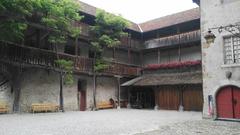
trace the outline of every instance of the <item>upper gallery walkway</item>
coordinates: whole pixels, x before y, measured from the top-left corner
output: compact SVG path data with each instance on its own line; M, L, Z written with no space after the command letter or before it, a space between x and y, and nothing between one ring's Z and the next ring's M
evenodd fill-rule
M58 53L53 51L47 50L21 45L15 44L10 42L0 41L0 61L3 62L12 64L16 64L27 67L39 67L49 69L59 70L59 66L56 64L56 60L60 59L69 60L73 62L73 69L75 73L82 73L89 74L89 75L93 74L94 69L94 60L91 58L84 57L66 54L64 53ZM126 64L115 62L107 61L107 62L109 66L100 73L103 75L107 75L111 76L114 75L118 75L126 77L132 77L140 75L141 67L134 65Z

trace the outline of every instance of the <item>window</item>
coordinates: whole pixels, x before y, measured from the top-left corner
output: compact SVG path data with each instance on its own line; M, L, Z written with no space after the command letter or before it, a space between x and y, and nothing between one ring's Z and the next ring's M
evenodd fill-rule
M239 37L235 37L231 36L233 37L228 37L224 38L224 51L225 59L224 63L227 64L240 64L240 39Z

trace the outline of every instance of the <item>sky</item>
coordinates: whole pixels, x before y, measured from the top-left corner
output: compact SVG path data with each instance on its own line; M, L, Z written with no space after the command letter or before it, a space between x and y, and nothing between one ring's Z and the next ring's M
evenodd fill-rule
M111 13L118 14L122 15L125 19L127 19L136 23L140 23L144 22L164 16L179 12L193 8L197 7L197 5L190 0L79 0L81 1L102 9Z

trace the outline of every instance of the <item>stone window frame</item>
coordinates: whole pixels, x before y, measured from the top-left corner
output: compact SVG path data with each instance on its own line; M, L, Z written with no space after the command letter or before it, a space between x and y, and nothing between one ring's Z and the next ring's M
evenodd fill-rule
M224 36L223 39L223 51L224 61L224 65L240 65L240 38L232 35L227 35L229 36ZM226 43L229 43L228 47L227 45L226 47ZM226 42L226 40L229 40L229 42ZM227 50L225 49L228 48ZM228 56L227 54L228 52Z

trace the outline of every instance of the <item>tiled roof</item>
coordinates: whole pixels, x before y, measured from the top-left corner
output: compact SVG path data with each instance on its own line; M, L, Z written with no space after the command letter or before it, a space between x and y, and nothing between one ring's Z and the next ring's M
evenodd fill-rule
M80 1L81 9L80 10L85 13L90 15L95 16L96 14L96 12L97 8L86 3ZM139 32L141 32L141 31L137 24L130 21L129 20L130 24L129 29Z
M200 5L200 0L193 0L193 2L194 2L199 5Z
M170 85L174 85L191 84L201 84L202 82L202 73L200 72L185 72L183 73L177 73L159 74L152 74L144 75L142 76L129 81L122 84L121 86L153 86Z
M86 3L79 1L81 6L81 9L80 10L85 13L90 15L95 16L96 14L96 10L97 8Z
M146 23L141 23L140 26L144 32L150 31L166 27L178 24L189 21L199 19L200 17L200 13L199 8L195 8L193 9L192 9L185 11L170 15L156 19L150 21L144 22Z
M137 32L145 32L154 30L170 26L193 20L201 18L200 17L200 15L199 8L195 8L193 9L192 9L174 14L163 17L149 21L148 21L144 23L139 24L139 25L133 22L129 21L131 24L132 25L128 28ZM96 15L96 12L97 8L95 7L80 1L81 7L81 11L87 14L94 16Z

